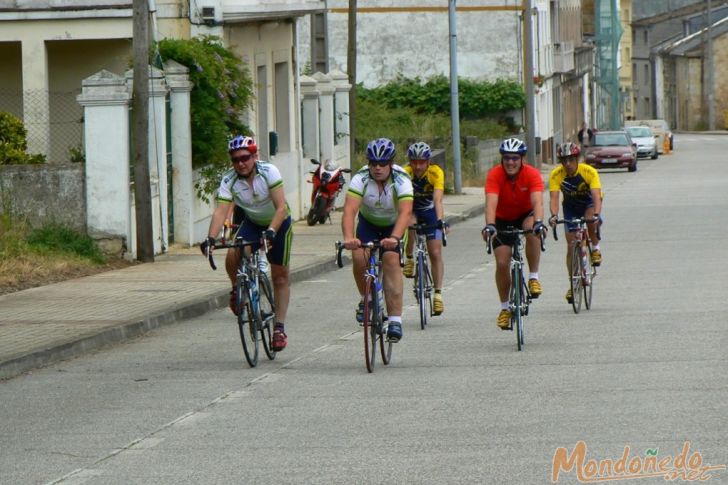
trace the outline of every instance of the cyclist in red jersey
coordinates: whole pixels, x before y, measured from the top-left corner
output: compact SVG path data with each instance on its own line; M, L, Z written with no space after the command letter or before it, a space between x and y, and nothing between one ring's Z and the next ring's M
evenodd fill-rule
M524 142L516 138L508 138L500 144L501 163L489 171L485 183L485 219L486 225L482 232L483 239L493 238L492 245L496 261L495 278L500 300L500 312L497 319L497 324L502 330L510 327L510 312L508 308L509 293L511 284L510 271L511 248L514 242L514 235L498 235L498 231L511 227L525 229L533 229L534 233L526 236L526 257L529 268L528 288L532 298L538 298L542 291L538 274L540 255L540 234L546 232L546 227L543 223L543 196L544 184L540 171L525 162L526 146Z

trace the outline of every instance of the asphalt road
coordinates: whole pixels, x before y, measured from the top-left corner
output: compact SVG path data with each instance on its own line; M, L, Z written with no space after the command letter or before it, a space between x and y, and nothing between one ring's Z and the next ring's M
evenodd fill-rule
M224 309L152 333L134 341L0 383L0 483L126 484L237 483L551 483L554 452L561 447L570 454L579 440L587 445L586 459L618 461L629 446L627 462L656 453L658 458L676 458L688 441L694 465L715 483L728 483L728 470L699 468L728 464L728 331L723 301L728 282L727 220L728 136L676 135L676 153L654 160L640 160L638 172L601 172L605 189L603 243L604 263L595 282L593 308L576 316L563 298L567 285L564 238L549 239L540 270L544 291L526 319L526 348L518 353L514 334L496 328L498 308L492 262L479 238L481 217L454 226L446 252L445 314L420 331L411 291L406 293L405 338L396 347L392 364L368 375L364 367L361 333L353 318L356 295L349 267L292 286L288 348L273 363L265 360L254 370L245 365L231 313ZM561 470L558 483L577 483L576 469ZM635 483L664 483L663 477L641 477Z

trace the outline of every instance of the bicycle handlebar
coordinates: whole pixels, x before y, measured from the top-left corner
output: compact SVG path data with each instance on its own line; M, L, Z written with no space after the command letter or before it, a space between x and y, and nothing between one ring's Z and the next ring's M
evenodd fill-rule
M343 241L335 241L336 257L336 263L339 268L343 268L343 264L342 253L345 248ZM372 250L373 249L380 249L380 253L384 249L381 245L381 241L377 240L374 240L367 243L360 244L359 248ZM402 251L399 251L400 267L404 267L404 262L403 258ZM401 240L398 245L401 246Z
M556 223L553 227L553 231L554 239L558 242L557 230L556 225L560 224L575 224L579 225L584 224L589 224L593 223L598 222L598 218L587 219L584 217L578 217L580 218L566 219L557 219ZM601 240L600 232L600 226L597 226L596 231L597 240Z
M511 235L516 235L516 236L532 234L534 232L533 229L505 229L503 230L498 230L496 234ZM487 247L487 254L492 254L492 236L488 236L486 241ZM541 250L543 252L545 252L545 233L540 233L539 235Z
M242 249L246 247L251 247L255 245L262 245L264 249L266 253L268 250L268 242L266 238L262 236L262 244L261 241L252 241L244 240L241 238L237 238L232 242L217 242L211 247L214 249L226 249L237 248ZM213 252L210 247L208 247L206 256L210 265L213 270L217 270L217 266L215 264L213 256Z
M443 246L447 246L447 236L444 229L448 226L447 222L439 221L435 224L415 224L408 226L408 230L414 230L416 233L421 234L431 229L437 229L442 230L443 238Z

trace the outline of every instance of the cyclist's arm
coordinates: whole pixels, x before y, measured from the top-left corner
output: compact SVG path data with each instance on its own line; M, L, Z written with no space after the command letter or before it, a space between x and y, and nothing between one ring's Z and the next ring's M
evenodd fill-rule
M496 218L496 211L498 204L499 194L493 193L486 193L486 199L485 222L486 225L491 224L495 224Z
M444 191L441 189L433 189L433 200L436 213L437 220L444 220L444 209L443 205Z
M530 197L535 219L538 220L543 220L544 211L543 204L543 192L540 190L532 192L531 193Z
M560 192L558 191L550 191L550 214L553 215L558 215L559 211L559 204Z
M342 222L341 222L344 241L349 241L355 239L355 218L361 204L361 198L348 194L347 193L345 200L342 216Z
M218 200L218 204L213 213L208 231L208 237L217 238L223 226L225 220L228 214L229 209L231 205L231 202L223 201Z
M277 232L285 219L288 217L288 210L285 198L284 190L282 184L270 190L270 196L273 204L276 210L272 220L269 225L270 228Z
M602 198L601 188L592 188L591 193L594 204L594 212L597 214L601 214Z
M398 216L391 234L392 237L397 237L400 241L404 238L412 213L413 201L410 197L409 199L403 199L398 201Z

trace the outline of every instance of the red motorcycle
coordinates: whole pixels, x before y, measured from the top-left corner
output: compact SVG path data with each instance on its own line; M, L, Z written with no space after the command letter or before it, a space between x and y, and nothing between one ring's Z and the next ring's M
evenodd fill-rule
M317 222L323 224L328 218L330 222L330 213L335 207L336 198L343 188L345 181L343 173L351 173L351 169L339 167L335 162L330 160L322 164L317 159L310 159L311 163L319 166L311 172L312 176L313 189L311 199L311 206L306 219L309 226L314 226Z

